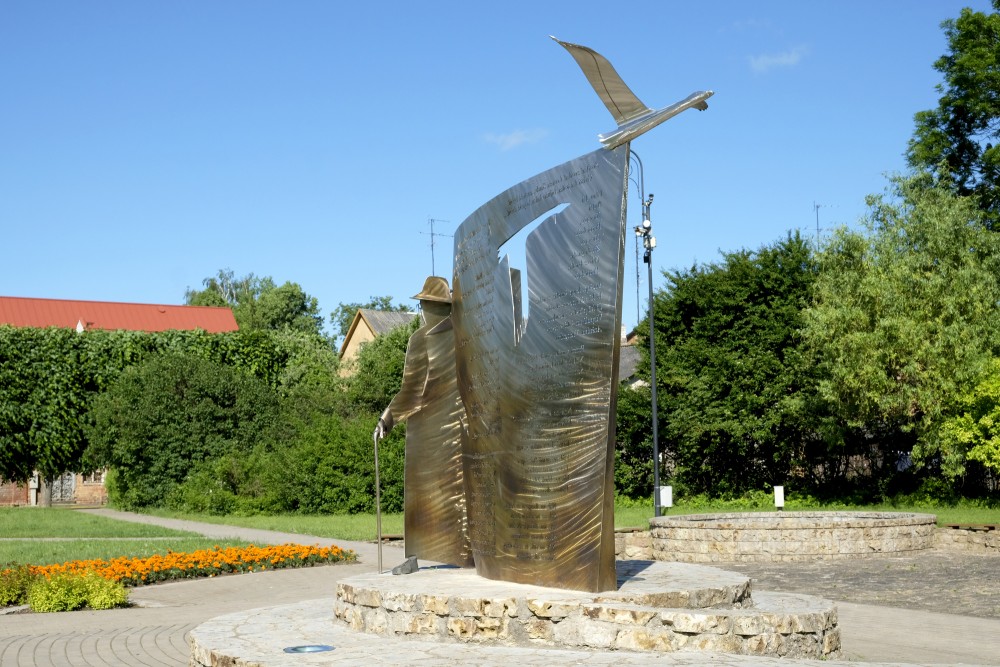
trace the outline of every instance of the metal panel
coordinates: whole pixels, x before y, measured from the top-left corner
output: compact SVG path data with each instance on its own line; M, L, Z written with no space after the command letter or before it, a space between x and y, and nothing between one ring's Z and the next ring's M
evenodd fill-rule
M474 212L456 231L453 315L459 387L469 421L464 461L469 534L478 574L489 578L587 591L615 589L613 518L613 450L620 330L628 144L612 150L601 149L544 172L505 191ZM542 217L543 221L526 241L529 316L522 315L519 279L506 258L497 258L498 249L521 229Z

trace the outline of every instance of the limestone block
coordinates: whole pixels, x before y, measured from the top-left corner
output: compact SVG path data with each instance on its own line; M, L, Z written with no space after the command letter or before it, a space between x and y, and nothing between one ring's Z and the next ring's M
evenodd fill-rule
M430 613L410 613L403 612L392 615L391 629L398 634L434 634L438 633L438 622L439 618L436 614ZM446 631L446 623L444 628L442 629Z
M369 607L380 607L382 603L382 599L380 591L368 588L354 589L354 604Z
M545 600L540 600L530 598L526 600L529 611L537 617L546 618L564 618L573 612L578 607L574 604L570 603L561 603L557 601Z
M540 641L547 643L552 643L554 636L553 627L553 623L542 619L534 618L527 621L524 626L530 639Z
M652 551L650 546L632 545L626 545L624 552L625 559L633 560L638 559L647 560L651 559L651 555Z
M618 634L619 628L612 624L593 621L577 616L552 623L553 633L553 642L558 645L565 646L583 646L593 648L610 648Z
M733 598L733 591L728 587L724 587L720 589L702 589L689 592L690 598L689 606L693 608L706 608L729 604Z
M387 591L382 594L382 607L387 610L392 611L413 611L417 610L416 605L416 596L397 592L391 592Z
M517 603L514 598L499 598L495 599L483 600L483 615L496 618L505 616L508 617L514 617L518 616Z
M783 655L790 658L814 658L824 655L819 651L820 641L820 636L813 634L793 634L784 638L785 653Z
M638 532L627 534L624 538L625 545L636 547L650 547L652 543L651 533L648 530L643 532Z
M738 636L727 634L725 635L704 635L688 636L684 637L679 647L688 650L707 651L731 653L744 653L744 640Z
M358 608L352 607L349 611L346 618L349 626L352 630L360 632L364 629L365 625L364 616Z
M826 615L821 613L802 613L786 617L790 622L790 628L791 632L800 633L821 633L826 629L827 621ZM778 632L786 632L782 628Z
M623 625L644 625L657 616L657 612L650 609L623 605L597 604L584 604L582 608L584 616L592 620L607 622Z
M459 639L466 640L472 637L476 630L476 621L471 618L449 618L447 621L447 629L448 635Z
M582 629L580 636L582 640L582 645L593 648L610 648L616 639L619 631L619 628L613 624L598 622L581 623Z
M506 638L509 633L509 626L505 623L506 619L494 618L484 617L486 618L478 618L474 619L476 630L476 638L491 639Z
M714 554L736 554L737 543L733 542L709 541L708 544L708 552Z
M827 631L823 637L822 655L826 656L840 652L841 646L841 637L839 628L834 628L834 629Z
M667 591L651 593L644 596L643 604L655 607L676 609L681 608L687 608L697 606L691 602L692 592L687 590L678 590L676 591Z
M672 626L675 632L694 634L728 634L732 627L732 621L728 616L717 614L694 614L682 612L660 611L660 617L664 624Z
M441 595L432 595L428 594L416 596L419 604L419 608L425 612L442 616L449 615L449 596Z
M637 628L624 629L618 632L614 645L616 649L623 650L648 651L656 651L665 652L677 650L676 637L671 630L656 628Z
M775 655L782 656L787 653L786 639L782 636L771 633L765 633L749 637L745 643L746 653L750 655Z
M386 634L389 626L389 616L384 609L373 609L367 613L365 621L365 626L368 632L379 634Z
M744 636L756 636L760 635L768 629L766 624L761 615L739 615L732 618L732 630L734 634Z
M475 598L453 597L451 601L451 613L463 616L482 616L484 612L484 600L479 598Z
M354 589L351 585L337 582L337 598L347 603L352 604L354 603Z

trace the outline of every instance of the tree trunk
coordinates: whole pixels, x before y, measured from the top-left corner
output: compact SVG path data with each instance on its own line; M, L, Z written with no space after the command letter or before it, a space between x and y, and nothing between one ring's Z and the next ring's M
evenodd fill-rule
M51 480L41 475L40 474L39 479L40 488L39 489L39 506L46 507L52 507L52 487Z

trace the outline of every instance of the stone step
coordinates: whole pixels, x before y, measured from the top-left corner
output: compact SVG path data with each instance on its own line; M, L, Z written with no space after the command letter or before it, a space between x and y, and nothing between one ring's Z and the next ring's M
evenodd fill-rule
M406 576L367 574L339 581L334 613L338 621L357 631L384 635L515 646L537 646L643 651L712 651L742 654L819 658L837 657L840 645L836 613L833 603L802 595L759 593L751 596L750 581L742 575L704 566L680 563L633 561L619 566L620 590L594 594L483 579L468 569L424 569Z

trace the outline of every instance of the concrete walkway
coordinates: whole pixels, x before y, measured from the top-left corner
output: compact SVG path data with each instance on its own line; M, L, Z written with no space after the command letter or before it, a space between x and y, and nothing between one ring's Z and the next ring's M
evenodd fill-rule
M137 607L96 612L87 611L52 614L14 614L0 616L0 667L63 666L78 667L188 665L187 632L214 617L258 608L286 605L333 596L337 579L376 569L376 545L285 533L159 518L101 509L85 511L112 518L166 526L218 538L235 537L259 543L333 544L355 550L360 559L358 564L262 572L243 575L173 582L134 589L130 597ZM961 616L857 604L838 603L845 659L884 663L1000 665L1000 619ZM420 664L467 664L468 652L437 645L433 658ZM385 568L402 561L402 550L393 546L382 548ZM538 660L523 664L544 664L541 660L564 662L556 652L541 651ZM744 667L764 663L728 655L725 663ZM490 661L491 649L478 647L484 665ZM382 639L365 637L371 651ZM783 665L822 664L803 661L783 661ZM693 664L690 653L676 664ZM1000 582L983 582L983 586L1000 587ZM323 610L329 617L332 626L332 610ZM575 657L565 656L569 664Z

